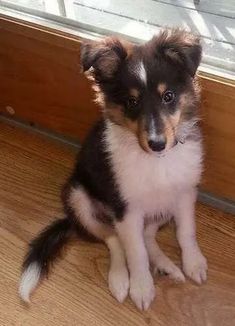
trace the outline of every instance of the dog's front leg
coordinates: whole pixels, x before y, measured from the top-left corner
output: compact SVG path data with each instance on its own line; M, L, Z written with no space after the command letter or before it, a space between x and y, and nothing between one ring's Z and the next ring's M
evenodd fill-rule
M133 301L140 310L147 310L153 300L155 296L155 289L152 277L149 268L149 261L148 256L145 245L144 238L144 218L140 212L133 211L126 214L121 222L118 222L115 226L116 230L125 250L130 274L130 296Z
M177 231L177 238L182 251L183 269L186 275L197 283L200 284L207 279L207 262L205 258L202 254L197 242L196 235L195 212L196 190L192 189L180 195L177 198L175 214L175 219Z

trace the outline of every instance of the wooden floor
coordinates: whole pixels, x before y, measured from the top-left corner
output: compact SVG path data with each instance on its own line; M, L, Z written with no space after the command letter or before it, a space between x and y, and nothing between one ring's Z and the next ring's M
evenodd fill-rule
M0 122L0 263L0 326L50 326L76 326L137 325L141 326L150 325L179 326L183 325L196 326L230 326L235 325L235 217L202 205L198 203L197 210L198 237L201 247L209 262L209 273L208 282L202 286L197 286L188 281L184 284L176 284L165 276L160 277L156 282L157 296L149 311L144 313L137 311L129 299L122 305L118 304L110 295L107 285L107 274L109 262L107 249L101 244L89 244L79 240L68 248L63 258L56 265L48 280L45 280L33 295L31 305L27 306L20 301L17 292L18 283L22 259L29 241L34 235L57 216L61 216L61 206L59 198L60 188L64 182L72 166L75 154L73 149L62 144ZM162 230L158 240L164 250L175 262L179 264L179 250L173 235L173 226L168 226Z

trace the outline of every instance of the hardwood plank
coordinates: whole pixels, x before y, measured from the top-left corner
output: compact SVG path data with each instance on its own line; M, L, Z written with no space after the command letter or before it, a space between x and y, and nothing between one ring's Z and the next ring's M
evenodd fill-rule
M101 244L86 243L78 240L70 245L64 256L55 266L48 280L44 280L33 296L31 306L26 306L20 301L17 294L17 287L22 259L28 242L34 235L57 216L61 216L61 205L59 199L60 188L67 177L73 164L75 154L73 149L62 144L0 122L0 199L0 286L2 290L0 298L0 326L18 325L31 326L69 325L74 326L80 325L103 326L113 325L142 326L147 325L182 326L187 325L194 326L215 325L232 326L235 319L235 284L234 280L235 266L234 254L235 240L235 221L234 217L200 204L196 208L199 242L209 261L209 278L207 283L200 287L195 285L188 281L184 284L175 284L166 277L160 277L156 282L158 295L150 310L143 313L137 311L129 299L122 305L118 304L110 295L107 285L107 276L109 257L107 249ZM169 225L161 231L158 238L162 249L179 265L179 250L174 235L173 225Z

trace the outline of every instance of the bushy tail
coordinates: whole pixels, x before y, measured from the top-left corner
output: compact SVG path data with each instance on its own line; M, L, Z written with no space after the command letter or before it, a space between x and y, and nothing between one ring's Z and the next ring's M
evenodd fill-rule
M19 293L22 299L27 302L30 302L30 296L31 292L35 289L38 283L43 276L48 273L50 265L54 262L64 246L72 236L76 228L73 220L68 218L67 218L57 220L50 225L44 230L31 242L29 251L24 261L23 266L23 271L20 285L19 289Z

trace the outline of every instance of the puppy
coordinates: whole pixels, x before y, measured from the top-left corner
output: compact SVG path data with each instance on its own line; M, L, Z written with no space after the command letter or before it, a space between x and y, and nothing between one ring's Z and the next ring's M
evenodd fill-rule
M150 269L167 273L175 281L185 281L184 274L200 285L207 277L207 263L199 248L196 238L194 209L198 185L202 169L202 148L200 131L197 124L198 118L199 89L195 74L201 58L201 47L198 38L184 31L176 29L163 31L143 45L136 45L111 37L100 41L87 43L82 46L81 61L85 74L93 81L96 94L96 100L102 108L103 114L89 134L81 150L73 173L66 185L62 196L65 212L64 219L57 220L33 240L23 265L23 272L19 292L23 300L29 301L29 297L41 278L48 272L50 266L64 245L73 234L104 241L110 252L110 268L108 278L110 291L119 302L123 302L129 293L132 300L139 309L147 310L155 296L155 288ZM182 253L183 272L162 252L155 240L155 236L160 226L169 221L173 215L176 226L176 234Z

